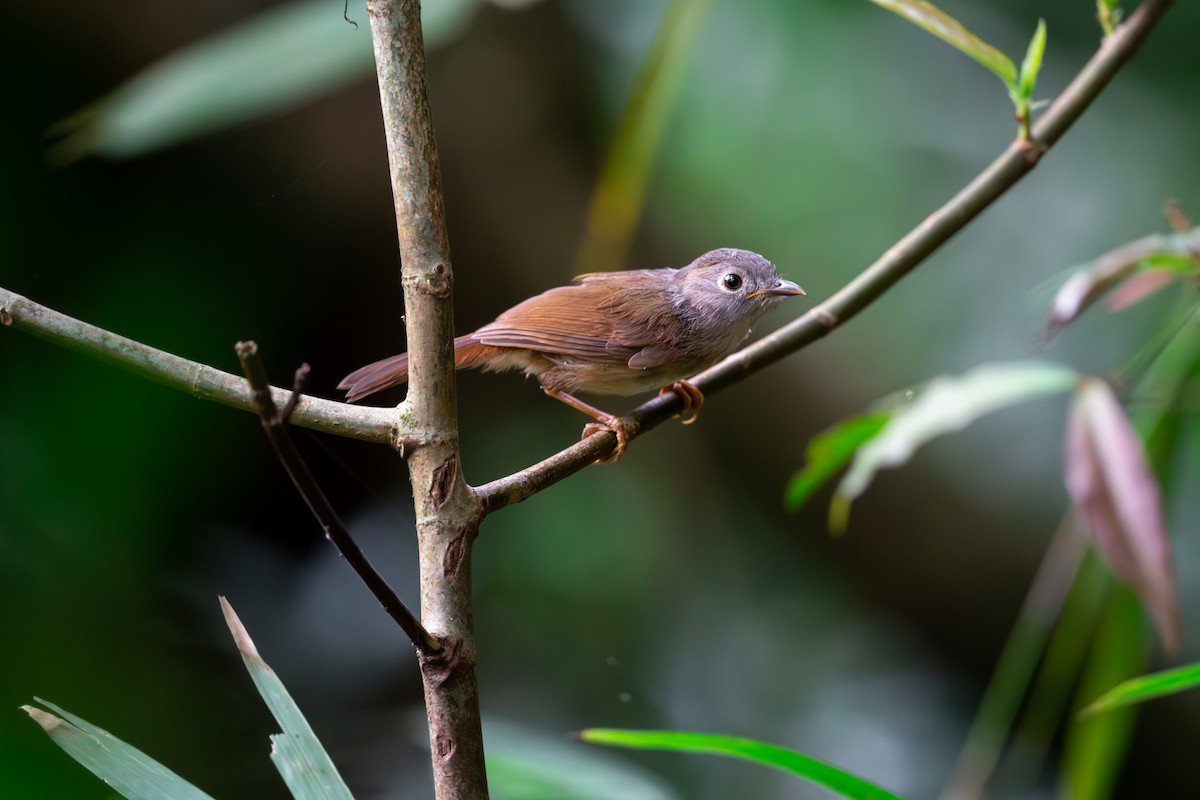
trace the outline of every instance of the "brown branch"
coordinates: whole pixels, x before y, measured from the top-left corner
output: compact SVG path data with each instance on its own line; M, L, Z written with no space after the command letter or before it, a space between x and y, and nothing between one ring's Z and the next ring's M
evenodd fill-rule
M139 375L206 400L210 400L251 412L256 411L250 390L244 378L157 349L78 320L0 288L0 324L38 336L58 345L117 364ZM305 396L296 406L292 421L300 426L370 442L391 443L401 438L395 409L363 407ZM288 403L291 394L283 389L272 388L275 403Z
M309 369L307 363L297 370L291 398L281 411L276 405L256 343L249 341L236 344L236 351L252 392L253 400L268 438L293 483L320 524L329 540L375 596L385 611L403 630L419 653L432 655L441 649L441 643L425 629L382 576L375 570L343 524L307 466L291 438L287 428L288 417L296 408L295 399L300 397Z
M463 480L458 447L451 296L453 282L436 147L426 89L425 57L418 0L366 0L374 49L398 231L409 360L409 385L405 416L426 435L419 446L402 451L409 465L418 538L422 620L445 644L442 653L420 659L429 729L436 800L481 800L488 795L476 679L471 596L471 546L482 518L482 505Z
M976 178L839 291L800 318L690 380L707 395L732 384L824 337L877 299L1033 169L1044 153L1053 146L1096 98L1115 74L1129 61L1173 0L1146 0L1103 43L1095 54L1032 127L1032 141L1016 140ZM594 452L604 452L616 445L611 432L600 432L587 439L588 447L577 445L513 475L476 487L475 491L489 512L525 499L594 462ZM628 418L630 439L654 428L682 408L678 394L659 395L633 411Z

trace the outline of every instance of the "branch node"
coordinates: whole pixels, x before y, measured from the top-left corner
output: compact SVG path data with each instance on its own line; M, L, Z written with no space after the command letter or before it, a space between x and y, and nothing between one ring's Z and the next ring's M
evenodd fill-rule
M438 466L434 471L429 492L430 499L436 509L441 509L449 499L453 490L458 473L456 456L451 455L448 459Z
M837 315L823 306L817 306L810 312L817 321L828 331L832 331L840 323Z
M440 299L445 299L451 296L453 285L453 275L444 263L437 263L431 269L413 274L405 272L402 276L402 284L406 290L411 290Z
M449 543L444 553L442 569L444 578L453 579L457 576L467 554L469 540L473 537L468 532L464 532Z
M447 637L440 638L441 648L436 651L419 653L420 668L431 684L440 687L464 672L468 672L474 669L475 659L465 653L464 640L458 637Z
M435 744L436 756L444 761L450 760L454 754L457 748L454 737L439 732L435 739Z
M1035 166L1047 150L1047 146L1043 143L1031 138L1022 138L1018 140L1018 146L1025 161L1030 167Z

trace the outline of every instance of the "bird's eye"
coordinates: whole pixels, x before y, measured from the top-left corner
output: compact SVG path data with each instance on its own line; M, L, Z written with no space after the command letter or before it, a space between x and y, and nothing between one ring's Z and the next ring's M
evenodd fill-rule
M730 273L723 276L721 283L728 291L735 291L742 286L743 280L741 276L735 273Z

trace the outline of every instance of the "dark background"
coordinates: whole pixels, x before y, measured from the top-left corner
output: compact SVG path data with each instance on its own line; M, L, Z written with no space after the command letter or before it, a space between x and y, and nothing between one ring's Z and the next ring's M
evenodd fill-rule
M751 766L698 757L612 755L569 743L567 733L590 726L696 729L762 738L828 759L910 797L932 797L945 779L1037 563L1067 501L1059 474L1063 398L1005 412L926 449L909 468L883 475L854 509L848 536L833 541L825 531L826 495L796 514L782 510L782 491L812 435L894 390L986 361L1036 356L1103 373L1125 357L1166 306L1158 302L1115 317L1096 312L1048 348L1039 334L1048 299L1064 271L1130 239L1165 228L1159 208L1169 195L1198 211L1196 5L1179 3L1133 63L1035 173L863 316L821 343L710 399L698 426L667 425L637 443L617 468L594 468L486 521L475 550L479 680L491 756L554 765L560 748L615 759L645 783L608 797L821 797L817 790ZM7 797L109 797L107 789L60 753L15 707L44 696L141 747L217 797L284 797L264 736L274 730L223 629L215 597L226 594L361 798L429 796L419 681L410 650L308 517L251 415L196 400L22 334L0 331L0 691L0 793ZM346 371L403 348L395 231L376 90L370 75L290 111L138 159L49 164L45 131L159 58L255 15L262 3L9 4L0 13L0 65L8 77L0 143L0 285L60 311L174 353L235 372L234 341L256 339L278 384L303 360L313 365L311 392L328 397ZM998 81L963 55L868 3L718 0L691 59L652 180L645 217L626 267L678 266L714 246L757 249L810 292L760 325L760 334L829 295L980 170L1012 137L1011 108ZM570 279L594 182L634 72L663 13L663 2L578 0L505 8L485 3L428 56L455 270L457 328L466 332L528 295ZM415 551L404 466L385 448L301 434L312 467L377 565L415 605ZM574 441L585 420L518 377L466 373L459 389L465 476L476 484L521 468ZM1053 96L1099 43L1090 3L946 2L943 6L1010 54L1020 54L1040 14L1051 35L1038 96ZM1186 796L1195 791L1196 698L1185 696L1145 708L1118 795ZM1173 517L1185 599L1196 597L1196 519ZM1011 796L1050 796L1055 770L1014 783ZM1185 602L1186 659L1195 660L1196 622Z

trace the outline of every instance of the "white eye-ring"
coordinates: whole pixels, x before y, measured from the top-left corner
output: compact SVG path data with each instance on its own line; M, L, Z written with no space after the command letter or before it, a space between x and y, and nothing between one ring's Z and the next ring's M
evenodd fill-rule
M728 273L723 276L721 280L721 285L726 289L730 291L737 291L743 284L743 279L738 273Z

